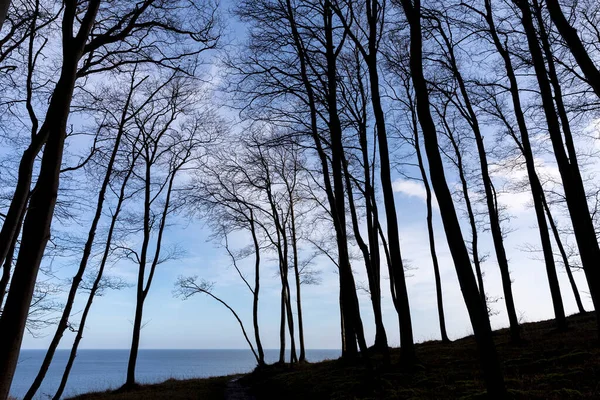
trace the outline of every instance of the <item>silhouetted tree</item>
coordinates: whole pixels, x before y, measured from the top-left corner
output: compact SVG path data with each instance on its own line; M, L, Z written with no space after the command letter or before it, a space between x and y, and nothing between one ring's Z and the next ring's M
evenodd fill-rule
M480 360L489 397L502 399L506 397L506 391L503 376L492 335L490 323L485 306L481 303L467 249L464 242L460 225L448 186L439 150L436 128L431 113L427 84L423 71L423 46L421 23L422 13L420 1L401 0L397 1L404 11L410 34L410 64L416 99L417 113L423 133L426 152L428 159L431 179L437 199L445 229L449 247L453 257L459 281L474 331L480 354Z

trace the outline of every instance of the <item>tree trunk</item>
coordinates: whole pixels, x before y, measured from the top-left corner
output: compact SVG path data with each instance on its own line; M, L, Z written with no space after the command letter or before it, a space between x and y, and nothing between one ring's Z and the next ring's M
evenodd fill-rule
M579 66L587 79L588 84L592 87L595 93L600 97L600 71L595 65L584 46L578 35L577 31L568 21L563 13L558 0L546 0L546 4L551 17L559 32L567 44Z
M298 361L302 362L306 361L306 356L304 340L304 335L301 300L301 280L299 267L298 244L296 231L295 208L294 194L293 192L289 192L290 201L291 235L294 268L296 291L296 301L298 325L298 333L300 349L300 353Z
M543 196L543 190L535 169L534 159L529 138L529 134L521 104L518 83L508 51L504 47L498 35L493 18L491 0L485 0L486 18L495 47L502 58L510 85L510 90L514 111L521 137L521 143L514 137L519 145L526 162L526 167L530 184L536 217L538 225L548 279L557 327L560 331L566 329L567 323L564 311L552 248L542 202ZM510 132L513 127L507 126Z
M0 379L0 399L7 398L17 362L23 334L40 264L47 243L50 237L50 227L56 202L68 114L74 85L76 63L66 62L50 106L45 124L50 133L43 154L39 177L30 201L29 210L24 220L22 237L18 256L10 288L0 322L0 370L4 371Z
M483 137L480 127L478 117L474 109L464 80L458 68L454 51L453 44L448 37L442 27L439 30L447 47L449 62L454 77L458 83L466 112L469 117L468 122L471 127L475 137L479 157L480 165L486 200L491 231L497 260L500 271L506 307L509 319L511 342L516 343L521 341L519 324L512 291L512 285L508 263L504 244L504 240L497 208L493 186L489 172L486 149L484 144Z
M286 339L285 335L286 319L286 314L285 291L285 287L283 284L281 289L280 314L280 332L279 330L280 338L279 363L285 363L285 349Z
M555 223L549 207L545 198L543 200L543 205L545 209L549 223L551 228L558 248L564 263L565 270L567 274L571 288L572 289L579 313L582 314L586 312L583 306L580 294L572 272L569 260L564 247L561 240L559 232Z
M307 55L302 41L300 38L294 17L294 10L290 0L286 0L286 9L295 48L299 60L302 82L306 91L308 105L310 110L310 124L311 128L310 133L313 138L321 166L325 189L336 232L336 241L338 249L338 256L341 261L348 259L347 248L343 241L339 231L338 224L336 217L336 198L330 176L330 171L328 157L324 150L317 120L316 97L312 83L308 76ZM356 347L356 341L353 332L345 323L346 311L343 303L346 299L345 290L342 284L342 264L338 263L340 274L340 303L342 356L355 356L357 352Z
M334 49L333 39L332 10L330 1L326 0L324 5L325 54L327 62L327 86L328 92L327 99L329 123L329 128L331 136L331 160L335 201L333 215L339 252L340 283L342 294L344 317L344 327L347 337L346 341L347 351L342 357L353 357L357 355L356 346L357 342L363 356L367 357L367 349L356 290L355 282L349 259L346 226L345 203L345 192L343 180L343 152L342 129L337 107L337 75L336 60L337 56Z
M113 168L119 149L122 136L124 132L124 124L133 91L133 85L123 109L121 116L121 127L118 132L114 142L113 149L109 161L107 165L105 174L97 199L96 210L91 224L89 230L87 239L85 243L81 260L77 272L73 278L65 305L54 335L38 372L31 386L24 397L24 400L31 400L37 392L43 381L54 356L56 350L68 325L71 312L79 286L84 275L91 253L98 225L101 217L107 189L112 175Z
M377 131L377 137L379 146L380 174L386 216L387 232L391 264L389 264L390 275L394 274L394 279L396 298L394 305L398 314L400 333L400 340L403 362L409 365L415 362L415 350L409 301L403 262L401 254L398 222L393 188L391 178L391 172L385 116L381 102L379 76L377 62L379 35L378 17L381 12L379 2L375 1L367 1L367 9L369 24L369 53L365 59L368 68L371 92L371 100Z
M265 365L265 358L259 331L258 307L260 287L260 247L256 233L253 211L250 208L250 225L255 253L255 283L253 293L253 322L255 338L259 361L258 362L259 366Z
M6 19L8 14L8 10L10 6L11 2L10 0L0 0L0 30L2 30L3 25Z
M48 138L44 151L37 183L31 196L29 208L23 224L23 232L15 269L6 303L0 321L0 372L0 399L4 399L8 396L17 363L30 304L44 251L50 236L50 229L57 196L66 129L77 72L77 64L82 55L84 45L93 24L99 5L98 1L91 2L81 23L77 37L63 37L63 63L60 77L55 88L42 129L47 129ZM72 5L66 5L63 17L63 32L73 31L75 11Z
M376 335L374 347L380 351L387 351L388 347L384 324L383 323L380 292L378 289L379 285L379 280L374 276L373 269L373 264L369 252L369 248L362 237L360 230L354 199L347 160L343 159L345 180L347 188L348 204L352 221L352 225L355 239L362 253L366 268L369 286L371 302L373 307L376 330ZM368 215L369 221L372 216Z
M18 229L13 236L11 244L7 255L5 259L2 272L2 276L0 279L0 310L3 304L6 293L7 286L10 280L10 276L18 239L23 222L25 212L23 212L18 222Z
M469 221L469 224L472 232L471 249L473 258L479 290L479 294L481 301L485 308L489 311L481 266L481 262L478 249L479 240L477 226L471 200L470 199L468 181L464 172L464 167L462 159L462 154L457 142L452 133L452 129L447 122L445 114L442 119L447 135L453 147L456 157L456 165L458 170Z
M438 317L440 328L441 338L443 342L450 342L446 329L441 278L435 243L435 234L432 217L433 217L432 194L428 178L425 169L420 147L420 140L418 131L416 111L411 106L411 111L415 144L414 144L420 172L426 193L427 223L430 252L434 271L436 290L436 295L438 311Z
M401 0L409 24L410 32L410 64L417 102L417 111L424 136L425 146L430 168L431 181L438 201L449 247L453 257L459 281L473 328L480 355L480 359L489 398L505 399L507 395L503 375L493 339L487 311L481 302L471 267L468 252L464 242L460 225L453 203L452 197L446 181L443 163L439 151L436 129L431 115L428 90L423 71L423 64L421 26L421 13L419 1Z
M564 191L574 230L592 299L596 309L598 298L600 277L597 272L597 261L600 257L600 252L592 220L590 214L584 187L579 170L574 162L570 162L564 149L559 120L554 106L552 89L548 77L543 55L538 42L529 4L521 0L514 0L521 11L522 15L521 21L525 31L540 91L541 99L556 160L562 180ZM596 318L600 328L600 314Z
M112 241L117 222L125 199L125 190L130 177L133 172L133 167L137 158L134 155L131 167L127 172L123 180L119 194L119 196L111 221L107 235L104 251L102 257L97 274L91 289L85 306L81 318L65 369L58 388L52 400L60 400L65 388L73 365L76 357L79 344L83 337L85 326L92 304L100 285L111 250Z
M576 180L581 181L581 189L585 193L577 159L577 156L572 133L569 119L563 99L562 89L554 61L554 57L544 23L540 6L537 0L533 0L535 16L538 22L540 40L545 54L548 68L548 74L554 93L554 99L560 120L568 155L569 167ZM582 251L587 255L581 257L584 271L591 271L586 276L590 290L593 299L600 294L600 276L598 272L597 258L600 254L600 248L596 239L593 243L590 238L591 248L586 248ZM590 218L590 223L587 222L580 223L580 236L586 235L582 232L587 232L588 237L593 231L594 239L596 235ZM574 280L572 280L572 274L567 264L565 264L572 288L574 285ZM588 242L582 239L581 244L585 246ZM555 225L549 214L551 226ZM597 320L600 329L600 316ZM578 297L578 293L575 288L575 296ZM580 312L584 309L580 306ZM546 209L549 210L546 203ZM585 203L587 206L587 199Z

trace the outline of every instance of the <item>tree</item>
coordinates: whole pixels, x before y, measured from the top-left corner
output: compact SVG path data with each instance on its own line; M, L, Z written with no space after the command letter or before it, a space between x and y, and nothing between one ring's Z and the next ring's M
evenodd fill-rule
M218 36L214 24L214 14L201 7L187 9L177 2L167 5L154 0L146 0L142 2L123 2L116 7L113 3L94 0L86 3L87 7L78 7L78 2L73 0L65 3L61 25L62 57L59 77L50 99L44 121L33 137L31 144L24 153L20 163L18 181L9 211L0 232L0 262L4 262L28 198L34 162L39 152L44 148L38 179L29 201L29 210L24 218L22 238L10 288L0 323L0 368L5 372L0 379L0 398L7 398L17 361L28 309L43 253L49 237L50 227L56 203L60 172L71 102L77 79L135 63L148 63L180 69L185 69L184 60L194 59L200 53L215 46ZM166 52L153 52L158 45L166 47ZM156 59L152 57L152 53L159 55Z
M444 93L465 118L470 127L475 139L481 174L485 195L488 216L497 260L501 274L504 297L510 325L511 340L517 344L520 340L520 330L511 285L512 285L506 252L504 244L504 239L496 202L496 197L489 171L488 159L479 118L475 110L467 85L459 68L455 49L456 45L447 17L442 13L434 11L426 16L433 23L433 28L439 35L440 46L442 53L443 63L447 68L458 86L461 102L452 92Z
M491 1L485 0L485 11L481 11L471 7L468 8L475 12L483 18L487 25L487 31L491 38L495 48L502 60L506 76L509 82L509 89L513 111L517 123L518 131L514 129L514 125L502 110L496 95L488 96L492 103L489 109L494 110L494 114L503 124L524 157L535 210L549 284L558 329L566 329L566 320L556 269L548 227L543 205L544 192L535 167L535 161L531 144L529 130L527 125L517 77L510 54L500 37L495 21Z
M256 27L251 33L248 63L230 63L234 74L240 78L234 85L240 99L251 106L243 108L257 119L265 118L265 110L274 111L269 116L284 124L293 122L300 126L311 141L321 166L323 183L336 234L340 272L340 286L344 325L344 357L357 357L358 347L366 355L366 346L354 280L348 253L345 207L345 192L343 174L343 129L338 112L338 103L337 64L346 36L334 27L335 20L331 1L321 4L309 1L294 5L291 1L279 1L274 4L268 0L242 1L238 10L239 15ZM285 97L299 105L300 112L294 112L285 101Z
M393 291L394 304L399 317L401 346L405 362L409 365L415 361L415 353L409 302L404 270L401 253L395 202L391 179L390 154L384 112L381 99L379 77L378 62L379 44L382 38L385 14L385 4L376 0L368 0L364 2L365 6L366 22L364 28L360 26L355 28L350 25L358 21L348 21L338 6L336 10L347 31L348 35L352 38L367 66L369 76L371 100L377 131L377 138L379 146L380 174L386 217L387 232L390 257L390 275L394 284ZM347 2L348 12L351 16L355 16L354 1ZM366 38L366 47L353 32L356 28Z
M559 0L546 0L546 4L552 20L566 43L582 71L587 79L587 83L591 86L598 97L600 97L600 71L590 56L576 30L569 22L565 16L558 1Z
M99 131L106 130L110 133L106 135L113 146L108 147L108 158L104 176L100 186L93 218L86 239L77 271L73 277L67 299L59 322L56 331L47 351L39 371L32 385L23 399L32 399L41 385L63 335L69 325L69 320L76 295L85 273L89 262L97 230L102 214L107 191L110 182L113 178L113 168L120 150L121 142L126 130L131 126L131 122L144 107L153 104L153 97L160 92L160 87L149 94L148 98L141 100L141 105L134 109L132 102L134 97L146 78L138 79L134 71L131 75L128 91L124 94L123 99L117 98L115 104L122 102L121 110L107 110L98 129ZM105 121L114 117L116 121ZM111 140L111 133L114 133L114 140ZM111 131L112 125L117 127Z
M181 172L195 159L201 156L201 151L211 142L211 135L205 136L203 115L188 114L193 107L196 100L194 96L197 87L182 77L172 77L155 104L147 110L143 110L135 116L135 128L139 135L139 140L135 145L140 155L139 171L133 172L139 181L143 214L140 228L142 240L138 251L124 244L120 246L127 258L136 264L138 271L136 295L136 304L131 349L129 357L126 382L123 388L131 388L136 385L135 370L142 326L144 304L150 290L157 267L177 255L177 249L163 253L163 238L168 218L182 206L181 201L174 197L178 186L176 178L180 179Z
M468 253L463 238L461 229L445 176L444 169L439 151L437 135L435 125L431 114L428 89L423 70L423 56L421 23L422 13L420 1L400 0L399 2L405 14L410 32L410 65L416 98L417 112L424 137L425 147L429 163L430 175L442 217L449 247L453 257L459 281L474 331L479 350L488 396L495 398L506 398L506 391L503 376L494 343L487 311L480 300Z
M595 307L597 307L597 297L600 290L600 279L595 262L600 254L600 250L590 214L585 190L579 169L575 158L569 158L565 150L559 118L556 111L552 88L540 43L539 43L529 2L513 0L520 11L521 23L525 32L532 62L540 91L540 96L549 134L564 188L565 195L587 280ZM597 320L600 328L600 315ZM565 136L566 141L570 140Z

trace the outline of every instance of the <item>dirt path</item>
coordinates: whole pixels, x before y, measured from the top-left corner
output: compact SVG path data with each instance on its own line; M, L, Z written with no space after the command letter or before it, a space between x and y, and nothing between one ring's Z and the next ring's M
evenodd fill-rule
M235 378L228 382L227 387L225 391L225 400L255 400L255 397L250 394L248 388L242 385L239 381L240 377Z

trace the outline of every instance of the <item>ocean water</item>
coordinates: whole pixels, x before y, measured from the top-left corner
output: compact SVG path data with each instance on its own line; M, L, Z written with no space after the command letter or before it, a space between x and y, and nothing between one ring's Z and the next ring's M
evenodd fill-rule
M256 365L255 359L250 350L140 350L137 363L136 376L139 383L158 383L171 378L184 379L225 375L250 372ZM64 398L87 392L118 388L125 382L129 350L79 350L64 394ZM27 391L38 371L46 350L22 350L11 389L11 397L21 398ZM47 399L53 395L59 384L69 354L69 350L57 350L43 384L38 392L37 399ZM308 361L314 362L338 358L342 352L338 350L313 350L306 351ZM265 350L266 362L275 362L278 358L279 350Z

